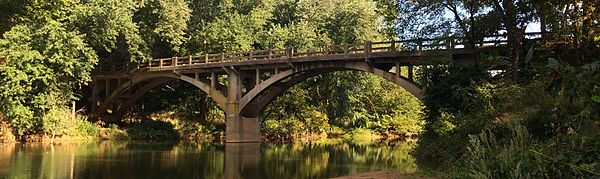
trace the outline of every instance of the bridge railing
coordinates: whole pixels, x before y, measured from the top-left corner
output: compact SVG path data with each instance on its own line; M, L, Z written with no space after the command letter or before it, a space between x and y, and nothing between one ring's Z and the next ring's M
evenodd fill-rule
M327 45L317 49L310 49L300 52L295 52L293 48L279 49L275 50L271 49L246 52L235 52L197 55L193 55L181 57L161 58L153 59L148 62L140 64L132 65L128 63L115 63L101 64L98 71L103 72L112 72L125 71L133 69L160 68L169 68L179 66L183 66L204 64L256 60L266 60L290 58L300 58L318 56L343 55L368 55L376 53L416 52L421 51L450 50L470 48L466 43L463 37L449 36L451 37L425 39L425 38L407 40L380 42L369 42L353 44ZM482 48L492 46L500 46L508 44L508 39L506 35L492 35L480 39L473 44L475 48ZM524 36L524 41L537 41L541 39L541 33L526 33Z

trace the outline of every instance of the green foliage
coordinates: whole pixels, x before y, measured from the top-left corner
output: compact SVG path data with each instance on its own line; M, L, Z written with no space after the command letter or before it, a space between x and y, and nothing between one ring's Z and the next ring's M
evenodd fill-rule
M299 138L303 134L305 133L305 127L303 123L294 118L287 118L289 119L275 120L265 120L261 126L262 137L267 139L271 141L287 141Z
M0 110L4 112L11 121L11 125L16 128L18 135L23 135L39 128L43 116L52 109L62 105L73 98L72 88L77 88L89 81L92 68L97 62L97 57L91 48L86 45L81 34L69 31L65 25L56 21L50 20L26 25L17 25L4 34L0 42L0 56L5 56L5 62L0 65Z
M148 120L142 120L142 122L129 124L126 130L129 137L133 139L179 139L179 133L174 130L173 124L167 122Z
M426 130L420 138L415 154L422 164L433 167L455 166L450 169L460 176L478 178L548 177L552 178L589 177L597 175L599 169L596 159L597 138L600 128L597 124L600 108L593 98L597 93L598 79L600 74L596 68L576 68L555 59L547 63L540 63L541 60L532 59L532 65L521 71L520 84L507 82L502 78L496 79L488 77L483 74L477 75L469 73L465 68L452 65L439 69L426 69L423 74L424 80L430 82L426 89ZM470 138L470 147L466 147L469 142L464 139L478 134L480 136ZM515 127L506 127L506 124L519 124ZM465 161L460 165L456 164Z
M345 137L348 139L357 142L367 142L376 140L381 138L381 136L376 134L375 131L369 129L361 128L358 128L351 130L347 136Z
M491 131L484 131L478 135L470 135L468 152L465 158L456 169L458 175L462 175L462 177L478 178L554 178L589 177L598 175L598 164L589 153L585 151L584 147L578 146L575 150L567 148L554 148L552 143L537 143L538 141L530 136L525 126L519 125L508 125L509 135L499 138ZM581 144L581 138L575 137L576 133L562 142L573 144L577 143Z
M478 135L469 135L469 141L470 145L468 148L469 152L465 168L460 169L467 172L465 177L476 178L522 178L539 177L543 173L540 169L538 162L541 162L529 154L532 147L529 143L531 139L525 126L518 126L510 127L511 133L507 141L500 141L496 138L494 133L486 130Z
M70 110L66 108L52 108L42 119L42 131L47 134L52 135L63 136L64 139L69 137L73 138L96 139L99 135L99 126L90 122L85 119L87 118L82 116L76 115L74 119Z
M187 38L185 36L187 28L187 24L191 16L191 10L188 6L188 2L184 0L151 0L143 2L145 3L140 6L133 19L139 27L141 34L145 40L145 44L152 47L152 57L158 57L166 55L173 55L173 52L179 52L181 47L186 42Z
M67 109L61 108L63 109L50 109L50 110L42 119L42 128L45 133L49 133L53 135L62 135L66 133L67 133L67 129L74 123L73 119L71 117L70 111Z
M101 129L100 133L102 137L102 139L119 140L126 140L130 139L129 135L128 134L125 130L119 129L117 125L116 124L112 124L108 126L110 127Z
M128 59L131 61L145 60L149 59L149 48L140 33L140 30L137 24L133 19L134 15L140 7L139 3L133 0L93 0L87 1L75 7L74 14L71 18L73 25L77 27L81 33L85 34L86 42L94 49L104 62L119 61L117 60Z
M77 136L81 136L87 138L91 138L95 139L98 138L100 132L100 128L99 126L80 117L81 118L77 118L74 124L70 124L75 126L74 131L74 132Z

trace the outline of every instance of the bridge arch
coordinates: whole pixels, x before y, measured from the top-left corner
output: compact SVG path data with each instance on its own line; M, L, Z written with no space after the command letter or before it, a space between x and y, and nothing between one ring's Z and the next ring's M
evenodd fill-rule
M350 62L341 64L337 63L323 64L311 64L299 66L293 69L290 69L277 74L257 85L239 100L240 109L239 113L247 117L257 117L264 108L277 97L283 94L289 88L309 78L323 74L338 71L348 71L350 70L366 72L376 75L394 83L405 89L419 100L423 99L423 91L417 84L406 78L375 67L366 62Z
M99 106L94 114L99 116L105 113L112 104L116 102L119 97L123 95L135 86L140 84L143 82L150 82L142 86L123 103L121 109L117 110L118 115L122 114L124 110L128 110L134 102L154 87L161 85L169 81L176 80L182 80L195 86L206 93L218 104L220 108L225 109L227 98L221 92L214 88L209 84L191 77L173 72L157 72L148 74L130 76L128 81L118 86Z

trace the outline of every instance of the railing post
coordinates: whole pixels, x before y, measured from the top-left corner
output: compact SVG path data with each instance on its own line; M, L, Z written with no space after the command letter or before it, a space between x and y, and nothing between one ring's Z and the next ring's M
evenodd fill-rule
M191 65L193 64L193 60L192 55L189 55L188 58L188 64Z
M220 62L224 62L224 54L223 51L220 55L221 59L220 58Z
M307 57L312 55L312 53L311 49L307 49Z
M364 53L368 56L370 56L372 52L371 50L372 48L372 42L370 41L366 41L364 47Z
M418 39L417 41L418 45L417 43L418 47L416 48L419 50L417 51L422 51L423 39Z
M414 81L413 77L414 69L412 65L408 66L408 78L410 81Z
M287 53L287 57L289 58L293 58L294 56L294 52L293 48L289 47L289 49L288 47L286 51Z
M348 44L346 43L344 43L343 46L344 55L348 55Z
M327 55L329 54L329 47L330 46L326 45L324 47L324 54Z
M271 60L272 58L272 49L268 49L268 60Z
M249 54L249 60L254 60L253 55L253 51L248 52Z
M449 40L451 41L449 41L451 50L454 50L454 45L455 47L454 41L454 39L455 41L454 36L450 36Z
M392 41L392 43L391 43L389 51L392 52L394 52L396 48L396 41Z
M172 64L170 64L174 67L176 67L178 62L178 57L173 57L172 60Z
M208 54L204 54L204 59L205 63L209 63L209 59L208 61L209 57L208 59Z
M396 62L395 65L396 70L395 68L395 74L397 78L400 78L401 74L401 67L399 62Z
M234 62L238 60L236 54L238 54L234 51L232 54L232 60L230 61L234 61Z
M261 78L260 80L261 75L260 73L260 69L257 68L255 71L255 86L258 86L261 82Z
M163 59L159 59L159 67L163 67Z

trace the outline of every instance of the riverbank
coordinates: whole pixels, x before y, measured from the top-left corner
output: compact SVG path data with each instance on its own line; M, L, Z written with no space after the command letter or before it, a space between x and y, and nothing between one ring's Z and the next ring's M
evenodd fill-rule
M370 171L372 172L368 172L351 175L332 178L333 179L416 179L427 178L431 178L424 175L418 174L409 174L400 172L386 171Z
M94 123L87 121L85 116L78 115L76 119L64 117L60 117L51 129L47 131L40 131L19 136L17 136L14 129L6 122L0 122L0 143L25 142L33 142L50 143L64 141L70 142L75 141L112 140L166 140L201 141L224 141L225 126L223 121L206 121L187 119L180 116L173 112L164 112L134 117L125 118L120 125L112 124L102 126L101 123ZM331 127L332 129L317 133L305 131L281 132L287 130L275 130L264 126L261 130L261 141L269 143L307 142L331 138L339 138L350 141L363 142L383 141L387 142L394 141L416 141L416 135L396 134L396 133L376 131L372 129L360 128L342 129L335 127Z

